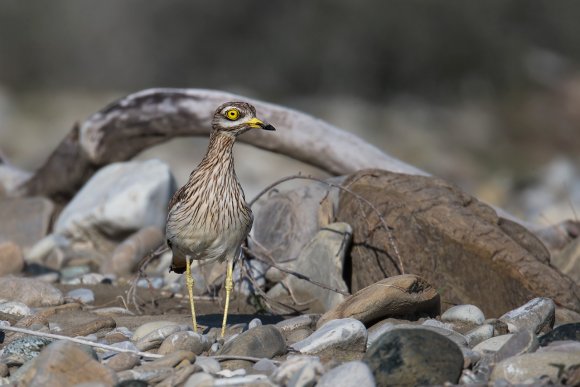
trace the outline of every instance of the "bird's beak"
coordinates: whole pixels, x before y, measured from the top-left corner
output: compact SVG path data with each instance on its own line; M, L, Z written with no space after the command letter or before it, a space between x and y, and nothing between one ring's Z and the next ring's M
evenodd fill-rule
M252 118L247 122L250 127L253 128L260 128L264 130L275 131L275 129L271 124L265 123L257 118Z

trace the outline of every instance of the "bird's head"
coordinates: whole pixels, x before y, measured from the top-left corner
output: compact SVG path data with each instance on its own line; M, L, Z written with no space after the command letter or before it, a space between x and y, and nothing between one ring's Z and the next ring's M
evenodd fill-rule
M251 129L276 130L273 126L257 118L255 108L251 104L243 102L229 102L219 106L213 117L212 124L213 130L219 131L236 136Z

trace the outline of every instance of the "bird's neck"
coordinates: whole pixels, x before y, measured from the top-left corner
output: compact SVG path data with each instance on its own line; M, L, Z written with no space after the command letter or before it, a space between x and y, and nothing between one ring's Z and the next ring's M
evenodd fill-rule
M198 169L223 169L224 172L230 172L234 173L234 168L233 147L236 139L233 135L217 131L212 131L210 137L208 149L206 154L199 165Z

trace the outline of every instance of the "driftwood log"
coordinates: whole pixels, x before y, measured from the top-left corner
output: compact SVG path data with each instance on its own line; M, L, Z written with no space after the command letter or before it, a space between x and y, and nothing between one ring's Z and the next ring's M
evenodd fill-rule
M43 166L20 188L19 193L26 196L35 195L47 196L57 201L65 201L71 198L90 176L101 167L113 162L128 160L145 149L180 136L205 136L209 135L210 121L216 106L231 100L245 100L254 104L260 116L275 124L278 131L276 136L266 136L258 132L245 134L239 140L257 147L287 156L317 167L334 175L348 174L364 168L379 168L410 174L427 174L417 168L393 158L356 136L333 126L323 121L291 109L223 92L197 89L151 89L132 94L113 103L91 116L80 125L76 125L51 155Z
M360 170L373 168L415 175L429 175L428 173L390 156L381 150L352 134L306 114L284 107L220 91L197 89L147 89L133 94L112 103L80 124L75 125L42 166L14 192L20 196L46 196L59 203L64 203L70 200L89 178L100 168L110 163L127 160L150 147L180 136L205 136L209 135L210 121L216 106L231 100L245 100L255 105L260 116L273 123L278 130L276 136L266 136L259 132L248 133L239 140L257 147L287 156L317 167L333 175L346 175ZM544 230L511 217L499 208L500 216L507 217L533 230L545 241L558 245L570 237L575 238L579 227L577 223L565 223Z

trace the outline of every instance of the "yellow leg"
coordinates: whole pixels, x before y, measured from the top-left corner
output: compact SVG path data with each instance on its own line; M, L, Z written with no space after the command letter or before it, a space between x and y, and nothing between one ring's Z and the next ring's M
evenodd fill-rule
M233 287L233 259L229 258L227 260L227 267L225 283L226 295L225 306L221 334L222 339L225 335L225 331L227 323L227 318L229 306L230 294Z
M186 257L186 283L188 291L193 325L193 331L197 333L197 326L195 310L193 295L194 280L191 274L191 268L190 259Z

